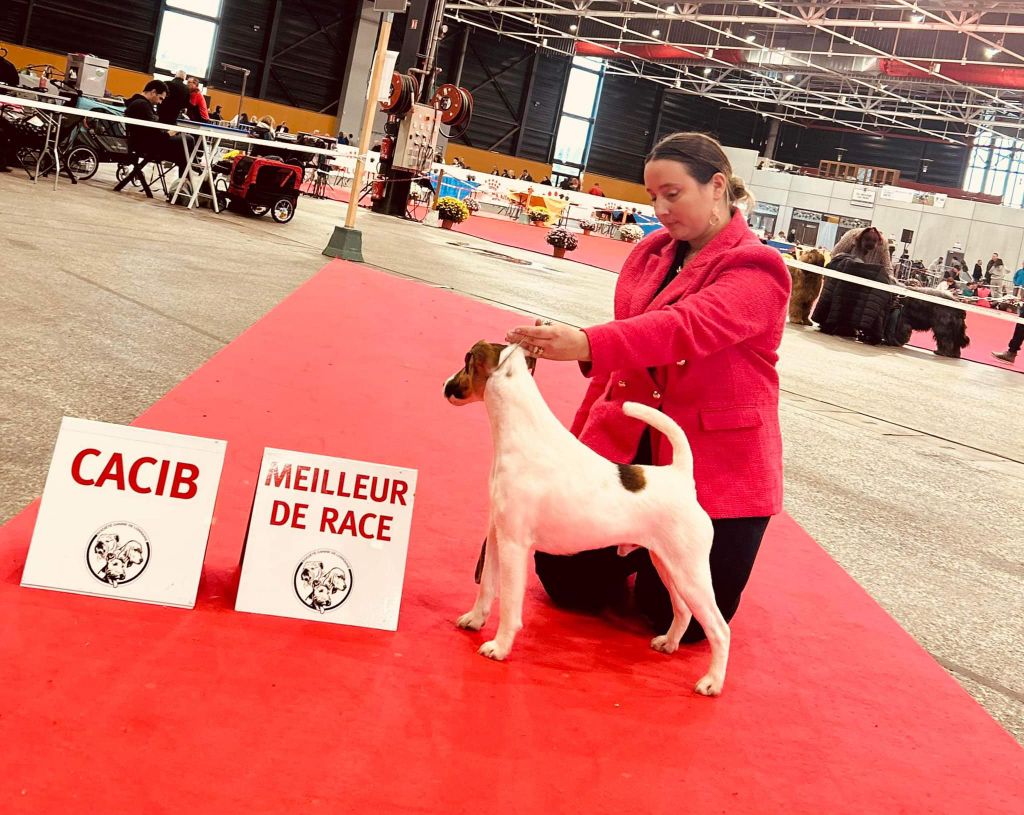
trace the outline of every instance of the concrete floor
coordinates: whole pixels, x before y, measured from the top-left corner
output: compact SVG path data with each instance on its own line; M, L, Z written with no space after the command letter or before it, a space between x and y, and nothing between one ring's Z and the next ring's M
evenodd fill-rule
M816 540L1009 730L1024 744L1024 442L1024 375L964 361L944 360L920 351L871 348L790 326L782 346L782 422L786 445L786 508ZM0 176L0 285L0 521L6 520L41 491L60 417L67 414L126 424L318 270L326 260L320 253L343 211L340 204L303 198L291 225L172 207L132 191L115 195L109 175L77 186L33 185L19 172ZM368 264L522 311L578 325L608 320L615 274L494 245L458 234L362 212L359 217Z

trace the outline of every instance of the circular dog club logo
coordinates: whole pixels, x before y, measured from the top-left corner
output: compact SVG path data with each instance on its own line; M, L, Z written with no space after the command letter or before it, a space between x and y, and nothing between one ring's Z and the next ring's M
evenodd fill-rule
M304 605L322 614L337 608L349 598L353 583L353 576L351 567L341 555L331 550L317 550L304 556L295 571L294 580L294 589L297 596Z
M116 588L131 582L139 577L147 567L150 557L150 543L145 531L138 526L129 522L117 522L107 524L99 529L91 538L86 554L87 564L92 574L100 581Z

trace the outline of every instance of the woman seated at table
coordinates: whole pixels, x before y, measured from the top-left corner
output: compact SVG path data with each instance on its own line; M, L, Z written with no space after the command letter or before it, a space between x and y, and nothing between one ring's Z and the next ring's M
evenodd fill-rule
M275 129L275 120L267 114L253 124L253 130L251 134L253 138L257 138L269 140L273 140L276 138Z

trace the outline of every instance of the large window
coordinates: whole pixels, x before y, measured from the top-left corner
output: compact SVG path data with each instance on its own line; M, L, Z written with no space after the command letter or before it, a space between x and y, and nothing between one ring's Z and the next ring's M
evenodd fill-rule
M170 74L178 70L185 70L189 75L204 79L209 76L211 59L220 18L221 0L166 0L166 7L162 17L156 57L156 69L159 73Z
M556 138L553 170L554 182L558 182L567 177L579 176L586 163L603 76L604 64L601 60L581 57L576 57L570 70L561 117Z
M967 191L1002 196L1004 205L1019 207L1024 206L1024 142L1007 136L999 136L989 132L979 134L971 154L969 166L964 186Z

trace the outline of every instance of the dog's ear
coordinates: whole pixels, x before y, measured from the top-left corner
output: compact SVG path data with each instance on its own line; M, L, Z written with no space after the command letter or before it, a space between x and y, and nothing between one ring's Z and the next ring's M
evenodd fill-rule
M469 352L470 356L469 365L472 373L487 379L498 365L501 350L504 346L493 344L481 339L472 348Z
M536 367L537 363L537 358L527 354L525 357L527 366L531 374L535 374Z

